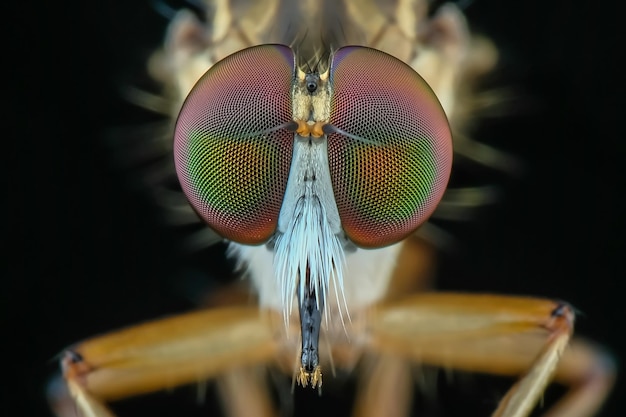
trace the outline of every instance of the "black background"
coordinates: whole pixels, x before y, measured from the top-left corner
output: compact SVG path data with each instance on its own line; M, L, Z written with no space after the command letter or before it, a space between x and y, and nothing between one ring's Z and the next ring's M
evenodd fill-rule
M125 85L150 86L144 70L145 61L162 40L167 21L147 2L110 1L91 6L26 2L5 16L5 26L13 31L4 41L5 92L3 99L9 129L4 136L6 231L4 288L1 299L6 368L2 407L13 415L49 416L44 399L45 384L56 369L56 356L65 346L88 336L150 318L193 309L190 289L213 286L226 268L209 274L202 267L218 262L221 248L195 256L184 256L177 249L181 234L163 225L152 202L131 177L134 173L117 164L110 144L116 128L149 122L159 118L124 101L121 92ZM461 243L458 253L444 255L439 287L451 290L538 295L568 300L581 311L576 332L605 346L620 362L626 354L623 300L624 201L624 137L619 118L624 110L622 79L615 75L625 38L615 10L571 2L499 2L494 0L473 2L465 9L473 28L494 38L502 53L501 64L489 85L509 88L517 98L506 115L483 120L473 135L518 156L526 165L525 175L516 178L492 173L493 182L504 187L500 203L484 210L470 224L446 225ZM186 390L172 412L161 406L147 415L182 415L181 406L207 416L212 405L196 406L193 389ZM601 416L626 416L622 377ZM349 402L331 395L331 406L296 407L297 415L317 415L322 410L341 410ZM443 410L468 416L464 401L482 390L469 388ZM487 391L484 398L473 398L478 411L486 416L496 394ZM138 415L144 404L130 404L126 415ZM170 400L154 399L156 405Z

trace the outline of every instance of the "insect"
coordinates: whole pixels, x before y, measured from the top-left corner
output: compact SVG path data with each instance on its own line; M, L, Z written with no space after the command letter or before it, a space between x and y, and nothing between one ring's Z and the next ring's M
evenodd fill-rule
M425 294L401 297L387 290L396 277L415 274L394 266L411 244L397 245L429 217L442 195L451 165L451 135L446 119L458 124L458 76L481 70L463 60L470 49L461 14L453 7L443 8L431 19L408 3L397 3L390 20L374 2L346 2L341 21L362 29L363 46L333 47L327 56L310 44L310 35L296 47L268 43L275 37L295 37L287 32L277 36L273 23L258 17L276 15L280 2L267 1L234 12L224 3L212 4L209 48L201 49L192 40L205 29L183 12L172 23L169 46L180 112L174 135L177 170L187 196L196 212L219 234L235 243L230 248L246 265L262 306L229 306L150 323L90 340L68 349L63 360L65 379L80 409L87 415L110 415L102 402L231 373L233 368L272 361L302 386L320 389L332 359L338 368L353 369L366 351L381 356L380 365L366 375L357 415L380 415L390 402L400 404L398 415L407 414L407 394L378 383L406 379L402 366L388 357L466 370L520 375L520 380L501 401L495 415L512 416L529 414L554 374L563 381L577 383L590 373L588 366L576 367L572 363L591 363L594 354L582 346L566 350L573 327L573 313L567 304L547 300L487 295ZM602 374L603 391L589 400L584 394L565 398L560 407L575 407L584 414L591 415L610 385ZM290 11L324 28L323 9L306 2ZM263 389L264 382L250 378L248 386L236 385L226 394L229 398ZM418 36L418 27L431 28L430 36ZM471 52L489 54L488 44ZM210 71L197 83L205 69Z
M404 63L377 50L356 46L342 48L333 53L330 68L322 73L316 70L306 73L297 69L295 52L283 45L261 45L238 52L217 63L196 85L184 104L177 122L174 147L178 174L186 194L196 211L221 235L244 246L231 246L253 265L256 259L273 258L273 273L253 274L263 304L282 312L288 327L293 297L297 296L301 328L301 366L297 380L303 385L322 386L318 352L322 314L328 323L344 309L349 318L348 303L362 302L351 288L350 295L358 300L346 299L343 270L356 247L377 248L389 246L407 237L433 212L444 191L450 172L452 157L451 135L444 112L427 84ZM394 247L369 255L366 270L376 269L380 256L393 258ZM364 119L373 124L370 128L362 129ZM244 109L250 112L243 121L240 116ZM232 89L231 77L240 80Z

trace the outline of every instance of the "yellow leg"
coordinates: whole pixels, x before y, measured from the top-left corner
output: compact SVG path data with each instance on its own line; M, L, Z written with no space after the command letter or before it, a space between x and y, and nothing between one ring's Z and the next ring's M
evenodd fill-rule
M615 382L616 366L612 358L598 346L582 340L574 339L565 351L555 375L555 381L571 388L563 398L549 410L544 417L585 417L594 415L600 408L609 394Z
M68 350L62 363L70 393L85 416L108 417L112 415L104 406L104 402L174 387L180 385L203 381L238 367L244 367L267 362L275 355L275 343L265 319L256 307L246 308L223 308L192 313L144 324L89 340Z
M500 375L522 376L501 401L493 416L500 417L526 417L542 397L545 388L555 374L567 382L574 382L582 374L589 374L591 366L571 372L565 369L571 358L556 373L560 358L568 352L568 343L572 332L574 316L572 310L567 305L547 300L517 297L435 293L416 295L392 304L381 305L373 316L370 324L371 348L388 355L398 355L418 363L440 366L445 368ZM569 410L573 404L582 407L582 415L592 416L612 385L611 373L607 372L597 377L594 386L558 403L553 416L571 415L561 413L558 407L564 406ZM590 351L580 354L585 356L588 362L594 355Z
M413 390L413 386L409 363L405 360L392 355L368 355L362 364L365 368L359 377L359 388L354 406L353 417L404 417L409 415Z
M274 407L268 388L267 379L263 369L259 367L237 367L218 378L217 383L219 395L221 401L225 416L232 417L272 417L278 415Z

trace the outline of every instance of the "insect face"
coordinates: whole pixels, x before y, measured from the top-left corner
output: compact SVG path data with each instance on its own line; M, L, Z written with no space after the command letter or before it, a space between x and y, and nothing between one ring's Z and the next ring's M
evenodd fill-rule
M280 291L282 310L287 325L294 297L298 300L302 338L301 369L297 379L303 385L321 386L318 352L318 343L322 312L327 305L332 280L335 290L334 301L349 311L343 292L343 271L346 250L356 248L379 248L397 243L412 233L431 215L442 196L449 177L452 160L451 134L443 109L427 83L406 64L378 50L354 46L341 48L331 55L327 71L306 73L296 67L296 55L289 47L281 45L261 45L240 51L217 63L200 79L185 101L176 124L174 149L177 172L184 191L195 210L211 227L228 240L245 245L267 244L273 252L274 278Z
M177 172L183 188L193 207L208 224L226 239L244 244L266 243L278 230L279 218L292 165L301 162L293 157L295 136L322 135L327 144L327 159L333 194L344 235L358 247L374 248L396 243L410 234L431 215L444 192L449 176L452 159L451 136L446 117L435 95L422 78L404 63L382 52L370 48L350 46L339 49L332 55L328 72L322 75L323 85L319 85L320 75L308 73L299 81L295 53L284 45L261 45L238 52L217 63L199 80L184 104L177 122L175 137L175 156ZM301 95L320 95L323 103L303 99ZM305 88L296 88L301 81ZM318 125L322 130L307 127Z

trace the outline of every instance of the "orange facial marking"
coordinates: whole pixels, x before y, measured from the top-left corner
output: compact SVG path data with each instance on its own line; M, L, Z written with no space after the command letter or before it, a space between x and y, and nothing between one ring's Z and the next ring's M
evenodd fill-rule
M318 138L324 135L323 126L327 123L323 122L315 122L313 125L308 122L301 120L296 120L297 126L296 133L302 137L307 137L312 136Z
M324 135L324 133L322 129L325 124L324 122L321 122L317 121L311 128L311 135L314 137L320 137Z
M304 137L308 137L310 133L309 126L306 121L300 120L296 120L296 122L298 126L296 131L300 136Z

